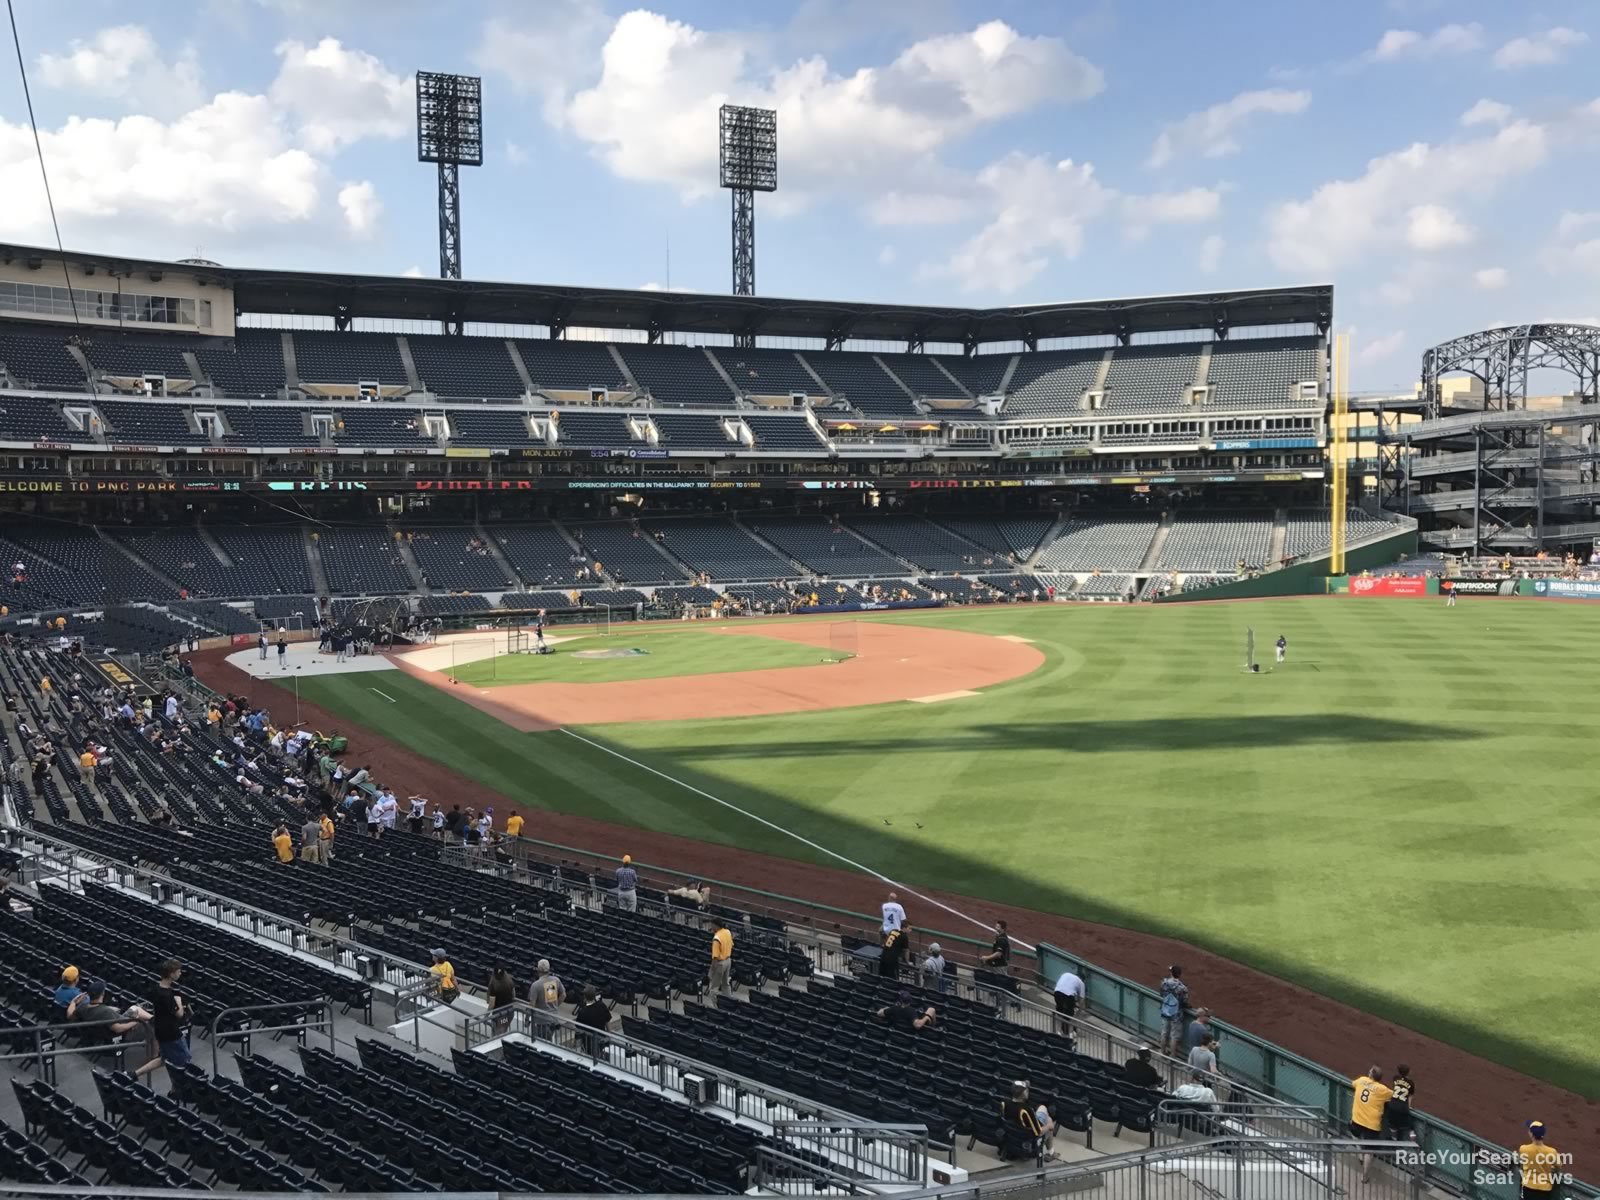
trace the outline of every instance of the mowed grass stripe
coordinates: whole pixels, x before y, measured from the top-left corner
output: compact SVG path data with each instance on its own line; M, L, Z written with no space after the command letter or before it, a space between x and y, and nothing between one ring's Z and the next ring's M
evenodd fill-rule
M1600 730L1584 648L1600 631L1600 608L1466 598L1453 610L1429 601L1309 599L1186 607L1019 606L996 612L961 610L886 618L1030 638L1047 657L1041 670L959 703L593 728L584 733L899 879L1194 940L1212 949L1591 1096L1600 1094L1600 1028L1527 1021L1535 995L1540 1011L1579 1011L1592 989L1587 968L1600 944L1600 893L1588 886L1600 839L1587 753ZM402 686L392 706L356 689L333 703L319 691L339 680L302 680L307 694L529 803L806 859L816 857L794 842L567 738L517 734L425 685ZM1254 626L1262 675L1241 672L1245 627ZM1291 661L1272 671L1271 642L1286 634Z

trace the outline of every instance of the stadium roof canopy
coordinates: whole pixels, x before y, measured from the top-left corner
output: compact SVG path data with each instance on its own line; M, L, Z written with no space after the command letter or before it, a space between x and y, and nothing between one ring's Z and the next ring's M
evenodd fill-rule
M355 317L549 326L553 332L575 327L642 330L654 335L669 331L816 338L836 344L853 339L975 345L1019 341L1031 346L1042 339L1206 329L1218 331L1253 326L1314 325L1325 331L1331 323L1333 292L1331 284L987 308L889 304L440 279L354 275L222 267L67 252L69 264L122 275L187 274L231 288L239 312L328 316L340 321ZM0 244L0 262L54 265L62 255L51 249Z

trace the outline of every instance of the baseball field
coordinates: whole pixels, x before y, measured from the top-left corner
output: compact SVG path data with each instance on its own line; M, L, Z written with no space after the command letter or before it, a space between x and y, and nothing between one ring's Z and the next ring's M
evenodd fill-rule
M1600 945L1600 811L1593 764L1600 710L1591 700L1600 606L1470 598L1449 609L1441 601L1310 598L1185 606L1030 606L885 615L851 622L848 660L823 664L815 650L845 639L822 618L752 624L736 630L649 628L561 646L548 658L518 658L515 677L457 683L411 671L303 679L303 697L532 809L551 810L834 866L846 861L910 884L1185 940L1589 1097L1600 1095L1600 1027L1585 1019ZM585 708L579 688L665 690L664 710ZM761 680L778 710L740 718L703 707ZM881 701L871 671L906 674L902 699ZM601 644L650 652L582 661L569 650ZM1246 629L1253 626L1262 672L1242 671ZM522 688L535 722L516 721L511 696ZM1289 661L1275 667L1270 644L1285 636ZM568 724L552 706L571 705L585 720ZM1361 1066L1381 1048L1351 1047Z

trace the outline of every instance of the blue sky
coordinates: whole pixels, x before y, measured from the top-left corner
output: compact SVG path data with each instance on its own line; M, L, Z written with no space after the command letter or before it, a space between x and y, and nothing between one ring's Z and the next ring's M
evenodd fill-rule
M595 0L430 4L399 0L211 0L132 7L103 0L17 0L18 21L64 240L71 247L164 257L199 254L232 264L388 273L437 271L433 169L414 162L412 71L422 68L484 75L487 164L463 171L465 275L472 278L665 287L681 289L728 289L728 195L715 189L715 111L724 100L779 109L780 192L758 198L757 288L762 294L993 304L1324 281L1336 284L1338 327L1354 330L1355 385L1366 389L1410 386L1424 346L1502 321L1600 319L1600 7L1578 0L1507 4L1372 0L1342 9L1261 3L782 0L754 5L664 2L632 9ZM18 73L0 67L0 238L44 242L51 238Z

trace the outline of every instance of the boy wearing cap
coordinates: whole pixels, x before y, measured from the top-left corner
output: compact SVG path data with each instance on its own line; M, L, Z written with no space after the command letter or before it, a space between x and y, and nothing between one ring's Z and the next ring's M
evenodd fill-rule
M637 911L637 889L638 879L636 870L631 865L631 855L625 854L622 859L622 866L616 871L616 885L619 910L632 913Z
M935 942L929 945L927 954L921 964L920 970L924 986L942 994L946 991L947 983L946 975L947 965L939 943Z
M1553 1200L1561 1157L1560 1152L1546 1142L1546 1128L1543 1122L1534 1119L1527 1124L1530 1140L1518 1148L1521 1170L1520 1200Z
M82 993L82 989L78 985L80 974L77 967L69 965L62 971L59 984L54 993L54 1006L60 1010L60 1014L65 1014Z

